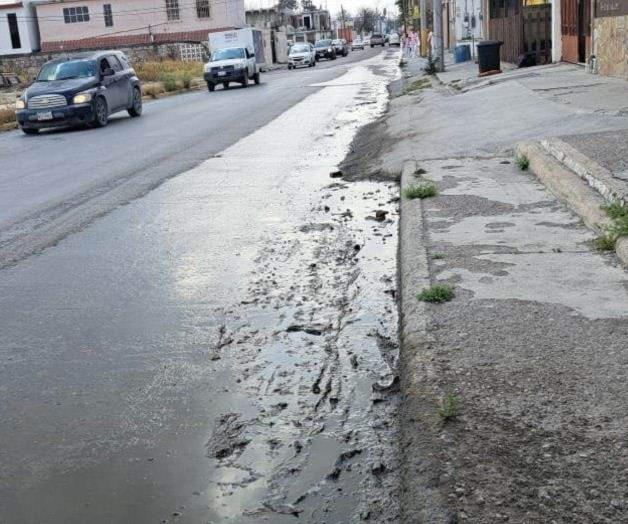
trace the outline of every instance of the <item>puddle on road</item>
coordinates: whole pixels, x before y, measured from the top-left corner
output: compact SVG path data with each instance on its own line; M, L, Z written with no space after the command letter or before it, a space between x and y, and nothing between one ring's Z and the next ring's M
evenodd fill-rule
M341 160L356 130L382 112L387 102L386 77L375 77L368 67L360 66L290 111L303 115L319 103L318 98L344 106L312 138L307 150L301 147L302 138L286 139L304 154L285 160L280 172L290 171L292 189L281 188L295 200L288 222L279 219L267 232L255 259L256 265L244 300L232 307L247 324L238 334L246 341L224 347L222 358L229 359L232 376L239 376L237 390L247 395L257 414L249 419L243 434L237 433L235 442L248 442L226 457L210 461L214 467L209 487L202 498L209 503L209 523L293 522L297 516L300 522L395 522L397 518L394 420L397 403L395 393L372 387L393 381L397 356L396 281L397 185L372 182L345 183L328 175ZM233 172L249 162L243 153L249 146L240 144L223 153L220 160ZM280 153L267 143L271 129L258 131L269 159ZM396 73L393 66L388 71L388 79ZM271 160L263 166L278 169Z

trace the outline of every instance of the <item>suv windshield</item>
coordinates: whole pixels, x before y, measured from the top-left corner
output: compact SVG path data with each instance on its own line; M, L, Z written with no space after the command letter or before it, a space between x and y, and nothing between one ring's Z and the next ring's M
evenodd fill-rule
M43 66L38 75L37 81L49 81L62 80L74 78L85 78L95 76L95 65L93 62L86 60L78 60L74 61L71 61L48 63Z
M238 59L245 58L244 49L240 48L230 48L228 49L220 49L213 52L212 55L211 61L227 60L232 59Z
M309 51L309 47L310 46L301 44L302 45L293 45L290 51L290 54L303 53L305 53Z
M329 47L331 44L331 40L321 40L316 42L315 47Z
M332 43L335 45L341 45L342 43L342 41L338 39L337 40L333 40Z

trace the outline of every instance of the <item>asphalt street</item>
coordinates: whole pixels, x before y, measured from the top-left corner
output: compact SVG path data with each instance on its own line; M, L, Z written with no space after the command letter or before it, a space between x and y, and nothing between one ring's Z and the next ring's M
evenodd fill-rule
M2 219L0 297L0 524L200 523L304 523L398 522L395 440L397 329L395 296L397 187L393 182L357 181L349 184L329 176L344 157L358 129L385 111L388 84L399 76L395 50L355 52L350 58L308 69L265 74L263 86L183 95L149 103L141 119L115 118L105 130L50 132L33 138L10 133L0 137L2 161Z
M143 116L132 120L124 112L112 117L109 126L103 129L49 131L30 138L18 131L0 133L0 268L56 243L70 233L81 229L95 218L151 190L167 178L187 170L262 126L304 98L320 89L316 84L333 79L346 72L349 65L380 53L381 48L351 52L347 57L331 61L322 61L314 68L275 71L262 75L262 84L245 90L237 85L226 91L219 88L213 93L204 90L145 103Z

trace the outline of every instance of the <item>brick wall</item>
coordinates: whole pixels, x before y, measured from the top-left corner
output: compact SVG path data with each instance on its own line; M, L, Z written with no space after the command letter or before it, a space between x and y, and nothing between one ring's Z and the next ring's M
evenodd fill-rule
M628 16L614 16L612 17L595 18L594 23L594 53L597 59L598 69L599 73L603 75L623 78L628 80Z

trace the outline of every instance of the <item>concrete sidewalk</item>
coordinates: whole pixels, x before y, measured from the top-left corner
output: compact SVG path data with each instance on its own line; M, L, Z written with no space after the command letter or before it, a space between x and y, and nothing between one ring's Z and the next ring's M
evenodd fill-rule
M557 65L508 72L485 80L471 79L467 63L456 76L431 78L431 87L418 82L418 61L407 64L406 92L392 100L386 118L364 130L346 164L369 171L374 176L392 176L403 168L400 238L401 351L400 368L403 396L401 414L401 449L405 462L402 491L403 522L540 522L628 522L627 468L628 394L626 341L628 337L628 276L613 253L601 254L591 244L597 233L586 227L573 211L540 183L533 173L516 168L514 149L519 142L553 140L568 137L571 144L591 144L595 137L624 136L628 127L626 84L588 75L578 67ZM420 303L416 294L435 283L446 283L454 287L454 300L439 304ZM436 183L439 193L435 198L407 200L403 189L428 181ZM621 153L603 155L614 166L621 166ZM443 402L448 399L458 405L443 418Z

